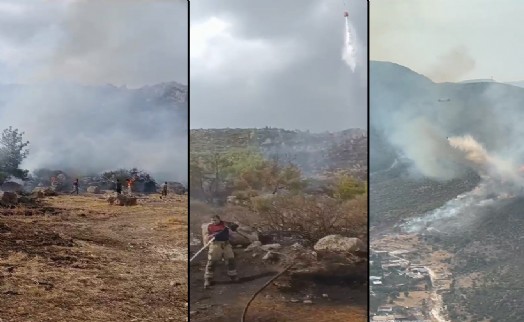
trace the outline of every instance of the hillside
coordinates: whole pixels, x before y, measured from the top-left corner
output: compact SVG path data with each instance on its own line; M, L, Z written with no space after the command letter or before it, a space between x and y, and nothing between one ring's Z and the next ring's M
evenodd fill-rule
M365 130L353 129L331 133L313 133L272 128L265 128L261 129L195 129L190 131L190 144L192 153L222 152L237 148L256 148L269 158L277 157L281 160L290 161L297 164L306 175L311 176L339 170L348 170L362 178L367 177L367 134Z
M370 62L370 69L370 156L371 160L370 195L370 210L371 240L399 233L398 225L408 219L418 217L441 206L458 195L473 190L481 179L469 169L461 169L451 178L429 178L421 174L418 167L427 165L427 161L445 160L446 155L421 156L425 152L440 151L432 146L433 142L445 142L445 137L470 134L482 144L488 151L512 158L519 164L523 156L519 138L522 133L516 121L523 116L524 88L493 82L449 83L433 83L429 79L402 66L386 62ZM519 275L522 262L522 240L524 219L521 215L522 197L516 196L496 203L483 209L484 213L467 214L475 218L471 224L463 224L458 213L451 218L455 231L433 232L425 231L419 235L428 245L429 249L443 249L451 255L449 262L453 279L452 287L442 295L451 321L473 320L515 321L524 315L524 308L521 303L524 293L524 286ZM427 124L435 130L432 142L418 132L403 130L422 118L428 120Z

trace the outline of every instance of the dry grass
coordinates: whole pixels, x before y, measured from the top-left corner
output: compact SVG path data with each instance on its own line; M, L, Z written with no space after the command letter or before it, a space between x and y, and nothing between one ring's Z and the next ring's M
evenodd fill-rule
M187 309L187 196L172 196L162 200L157 196L141 199L138 206L131 207L111 206L99 195L81 195L46 198L47 207L56 208L57 214L48 216L0 216L0 221L12 230L1 235L0 247L0 318L9 321L186 321Z

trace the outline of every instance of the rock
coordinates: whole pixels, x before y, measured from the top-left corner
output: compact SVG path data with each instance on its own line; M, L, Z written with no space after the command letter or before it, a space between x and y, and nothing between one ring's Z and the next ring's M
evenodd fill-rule
M266 245L262 245L260 248L265 251L269 251L273 250L275 251L281 249L282 246L279 244L268 244Z
M87 192L90 193L96 194L100 194L101 192L100 188L97 186L90 186L87 188Z
M226 202L230 204L237 204L238 202L237 197L235 196L229 196L226 198Z
M268 251L263 257L262 259L265 260L274 260L278 259L278 254L276 254L270 251Z
M328 294L324 294L326 293L322 294L323 299L324 298L328 298Z
M367 251L367 247L359 238L354 238L344 237L340 235L330 235L324 237L317 242L314 246L315 251L319 252L324 251L342 253L356 252L363 251Z
M290 302L293 303L297 303L300 301L297 299L292 298L291 300L290 298Z
M251 243L245 250L245 252L247 252L258 249L258 247L259 249L261 245L262 247L262 243L259 241L255 241Z
M114 196L110 196L108 197L107 197L106 201L111 205L113 205L115 203L116 199L116 197Z
M19 193L23 191L23 186L15 182L9 181L7 182L5 182L1 185L0 190L7 192L12 192Z
M52 188L48 187L36 187L32 192L38 196L56 196L58 195ZM39 193L40 192L42 193Z
M306 304L313 304L313 301L311 300L304 300L303 303Z
M131 197L120 194L116 196L115 204L121 206L133 206L137 205L137 198L135 197Z
M10 205L14 205L18 203L18 198L17 193L4 191L5 192L0 192L0 200L3 204Z
M258 234L255 229L249 226L244 225L240 225L237 230L238 232L239 233L230 231L230 241L233 245L237 245L238 244L246 246L250 244L255 241L259 240Z
M126 202L125 205L126 206L136 206L137 204L137 198L135 197L128 197Z

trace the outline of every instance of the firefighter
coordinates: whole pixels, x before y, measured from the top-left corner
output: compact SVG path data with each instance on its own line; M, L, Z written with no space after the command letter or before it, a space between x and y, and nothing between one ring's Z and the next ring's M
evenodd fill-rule
M119 193L119 196L122 192L122 185L120 181L119 180L118 178L116 181L116 191L118 195Z
M128 194L131 195L132 193L132 188L133 180L131 179L127 179Z
M206 264L204 279L204 288L206 289L210 287L213 281L213 276L216 265L220 262L223 257L227 265L227 273L231 280L235 282L238 281L233 249L229 239L229 230L236 231L239 226L236 224L222 221L218 214L211 217L211 222L207 228L208 239L215 237L214 241L210 244L209 249L207 265Z
M78 196L79 192L79 180L77 177L73 183L73 191L69 194L73 194L76 193Z
M163 185L162 190L162 194L160 195L164 196L167 196L168 189L168 185L166 181Z

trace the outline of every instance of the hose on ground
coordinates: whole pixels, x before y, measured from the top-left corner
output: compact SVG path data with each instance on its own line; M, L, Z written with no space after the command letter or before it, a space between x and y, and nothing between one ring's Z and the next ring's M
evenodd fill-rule
M282 271L272 278L266 283L257 291L255 292L246 305L243 311L241 322L245 322L245 318L249 307L251 303L256 297L262 291L275 280L291 268L297 262L293 261L291 261L293 262L289 265Z

